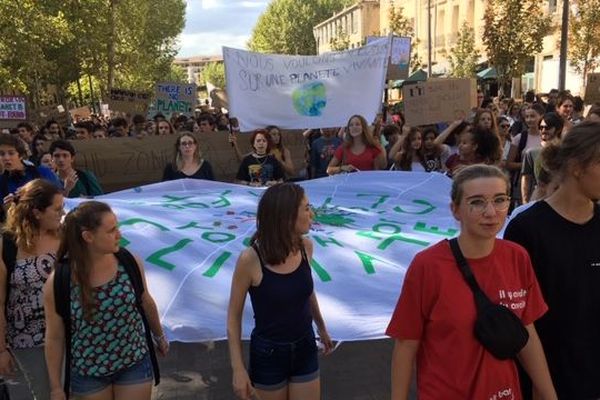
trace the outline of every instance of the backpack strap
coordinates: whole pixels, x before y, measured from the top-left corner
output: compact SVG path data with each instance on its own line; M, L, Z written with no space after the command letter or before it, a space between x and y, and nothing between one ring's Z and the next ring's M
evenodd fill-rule
M528 138L528 131L526 128L525 130L521 132L520 141L519 139L517 158L518 161L522 161L522 153L526 146Z
M18 250L14 238L10 233L4 232L2 235L2 259L5 265L6 269L6 276L5 299L7 300L9 297L10 285L10 278L14 270ZM9 301L5 301L5 307L8 307L8 302Z
M145 335L153 369L155 385L160 384L160 373L150 326L143 308L142 300L142 296L144 292L144 288L142 276L137 262L135 258L127 249L120 247L119 250L115 255L119 262L125 269L133 285L136 297L136 305L141 316L145 330Z
M55 262L53 287L55 307L57 314L62 317L65 335L65 350L64 377L64 391L67 399L69 398L70 388L70 369L72 356L71 347L72 334L71 323L71 272L68 258Z
M75 169L78 179L83 185L85 189L87 197L88 196L92 196L93 191L92 190L90 180L88 176L85 172L85 171L79 169Z

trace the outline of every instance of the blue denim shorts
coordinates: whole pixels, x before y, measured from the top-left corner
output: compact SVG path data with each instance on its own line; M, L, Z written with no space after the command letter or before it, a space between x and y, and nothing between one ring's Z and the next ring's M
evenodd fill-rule
M111 385L134 385L148 382L153 379L153 369L149 354L148 352L141 361L128 368L108 376L101 377L83 376L71 371L71 385L70 389L72 394L78 396L84 396L93 394L101 391Z
M301 383L313 381L319 377L318 352L314 334L312 330L302 338L292 342L282 343L272 341L254 334L251 335L250 348L250 360L249 373L251 381L256 388L263 390L277 390L291 383Z

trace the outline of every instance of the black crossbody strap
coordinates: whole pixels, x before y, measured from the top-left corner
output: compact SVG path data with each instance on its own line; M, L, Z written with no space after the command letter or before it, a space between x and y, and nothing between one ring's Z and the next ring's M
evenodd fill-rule
M459 268L465 280L473 292L477 308L479 310L488 305L492 303L491 302L485 293L481 289L476 280L471 269L460 248L457 238L449 239L449 243L453 254Z

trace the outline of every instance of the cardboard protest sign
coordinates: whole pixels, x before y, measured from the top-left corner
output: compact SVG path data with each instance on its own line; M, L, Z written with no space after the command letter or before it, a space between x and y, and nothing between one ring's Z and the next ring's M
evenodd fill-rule
M147 111L151 98L150 93L129 90L121 89L111 89L107 101L110 110L131 115L140 114L145 115Z
M584 100L586 104L592 104L600 102L600 73L591 73L587 75L587 84L585 90Z
M167 163L173 160L176 135L170 136L151 136L140 139L132 138L112 138L101 140L90 140L72 141L77 153L76 158L76 166L93 171L98 178L105 192L110 192L161 181L163 170ZM216 132L196 134L204 158L209 161L218 180L232 182L237 172L239 164L232 147L228 141L228 132ZM291 153L294 164L298 171L304 163L304 139L301 132L295 131L282 131L284 143ZM238 138L238 144L242 153L246 154L251 151L250 140L250 135L240 134Z
M356 114L362 115L369 121L373 121L381 106L391 39L385 38L360 48L315 56L298 56L263 54L223 47L230 115L237 117L243 132L273 124L286 129L300 129L344 126L351 115Z
M89 107L87 106L83 106L85 107L81 107L69 110L69 113L74 122L77 122L81 120L88 119L91 117L91 111Z
M37 115L36 116L38 123L43 124L50 120L54 120L60 125L64 127L68 125L69 119L68 114L62 105L58 104L49 105L36 108Z
M300 183L315 211L314 221L307 236L314 244L311 270L322 313L331 336L336 340L368 340L382 338L394 309L409 264L416 253L437 242L455 236L458 232L458 226L448 207L451 180L439 173L370 171L353 174L344 174ZM255 231L257 203L265 189L200 180L179 180L127 190L98 198L110 205L117 215L122 236L122 244L144 260L147 282L158 307L162 323L170 340L189 342L225 339L231 280L238 256L249 244L249 239ZM246 302L242 337L249 338L254 322L250 303ZM67 199L67 206L72 207L82 200Z
M184 84L163 82L156 85L155 96L155 106L156 112L159 112L166 116L169 116L173 113L177 113L192 116L196 106L197 100L196 84Z
M389 62L387 72L386 80L400 80L408 78L409 74L411 47L411 38L409 37L393 36ZM380 40L386 37L370 36L366 40L367 44L376 40Z
M27 106L26 108L27 101L26 97L22 96L2 95L0 98L0 127L15 127L18 123L27 120Z
M416 126L456 120L467 117L472 109L477 103L477 91L475 79L436 78L414 84L405 84L402 89L402 93L406 123L411 126Z

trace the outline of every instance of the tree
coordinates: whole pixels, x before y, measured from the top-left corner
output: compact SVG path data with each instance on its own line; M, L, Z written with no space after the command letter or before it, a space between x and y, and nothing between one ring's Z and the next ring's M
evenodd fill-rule
M3 39L0 43L0 89L4 91L17 91L28 95L34 106L39 106L49 84L57 87L58 101L66 105L70 93L73 98L72 84L81 78L83 92L91 75L94 81L95 95L105 94L112 85L130 89L151 90L155 82L170 73L172 61L177 51L176 39L183 28L185 12L185 0L22 0L18 2L1 0L0 5L0 34ZM74 92L78 98L78 89Z
M600 54L600 0L572 0L572 6L569 21L568 47L569 63L578 73L582 74L584 85L587 79L587 74L595 71L598 66L598 57Z
M391 1L388 15L391 32L395 35L411 38L411 58L410 65L411 73L422 68L423 62L421 57L418 52L418 47L421 41L417 38L412 24L403 14L403 7L398 7L397 11L393 1Z
M475 38L474 31L466 21L465 21L458 33L456 45L451 48L449 57L448 58L451 69L451 76L461 78L469 78L475 76L475 70L479 60L480 54L475 48Z
M281 54L304 55L315 55L317 49L315 39L313 35L313 27L319 23L329 18L335 13L340 11L352 2L351 0L273 0L269 5L266 10L259 18L247 46L253 51Z
M330 46L333 51L343 51L349 49L350 45L350 40L349 36L342 26L341 24L336 26L335 36L330 39Z
M210 83L219 88L224 89L226 85L225 78L225 70L223 62L211 62L206 65L203 69L201 73L203 79L205 83Z
M544 15L541 7L543 3L538 0L488 0L484 18L484 27L483 42L487 51L489 63L496 68L500 89L503 93L510 92L509 88L512 78L521 76L529 59L534 55L542 51L544 37L552 31L551 19Z

